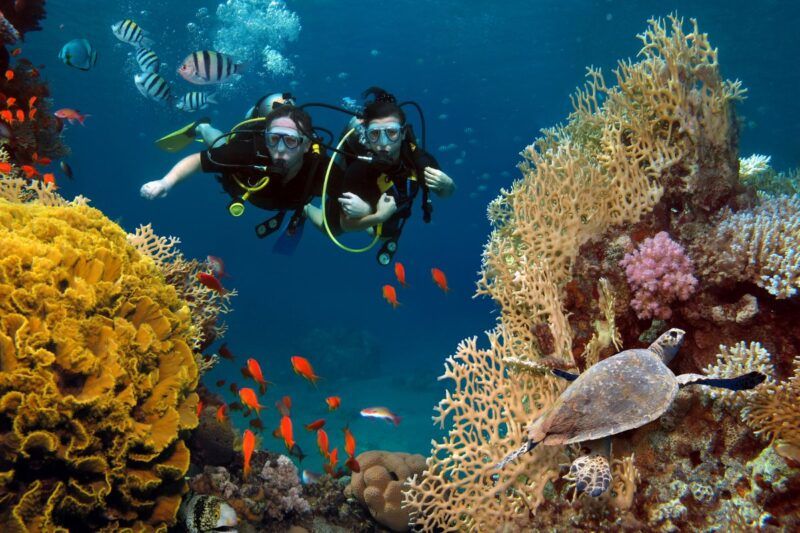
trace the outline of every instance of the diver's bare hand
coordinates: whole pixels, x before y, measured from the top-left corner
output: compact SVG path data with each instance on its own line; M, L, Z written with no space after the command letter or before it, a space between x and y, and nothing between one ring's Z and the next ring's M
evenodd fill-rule
M454 182L444 171L430 167L426 167L424 170L424 174L425 182L431 191L443 194L449 194L454 188Z
M397 210L396 202L394 197L387 194L388 193L383 193L378 201L376 209L376 215L384 222L390 218Z
M142 197L150 200L165 197L171 188L162 180L149 181L140 188L140 194Z
M368 203L355 194L350 192L345 192L338 200L341 206L343 213L349 218L361 218L371 213L372 211Z

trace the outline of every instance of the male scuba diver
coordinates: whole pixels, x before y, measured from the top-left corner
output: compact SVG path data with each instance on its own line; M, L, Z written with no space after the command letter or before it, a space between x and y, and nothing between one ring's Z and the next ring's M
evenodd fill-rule
M316 227L323 228L326 221L332 234L372 229L378 232L383 242L377 258L380 264L389 265L397 249L397 242L405 222L410 216L413 202L418 193L422 192L423 220L430 222L432 207L429 197L430 191L443 198L452 195L455 190L455 183L439 166L434 157L416 144L416 140L402 108L398 105L395 97L379 87L372 87L364 93L375 98L364 107L362 119L365 146L360 147L351 142L347 149L357 156L347 167L342 181L331 180L325 207L325 221L320 208L310 205L306 206L306 215Z
M178 152L196 140L203 143L206 148L216 147L227 142L222 132L211 125L209 117L202 117L159 139L154 143L160 148L171 153ZM271 111L284 104L296 105L294 98L289 92L265 94L248 110L245 116L245 120L266 117Z
M249 119L223 136L227 141L201 152L184 157L161 179L145 183L140 190L141 196L148 199L165 197L174 186L197 172L220 173L217 179L232 198L228 208L231 215L240 216L245 210L245 200L262 209L278 211L276 215L256 226L256 233L262 239L280 228L287 209L294 211L287 228L275 248L276 252L291 253L301 233L304 221L303 210L312 197L320 195L329 159L322 151L314 136L311 118L306 112L291 105L280 105L262 118ZM341 180L341 170L333 165L333 180Z

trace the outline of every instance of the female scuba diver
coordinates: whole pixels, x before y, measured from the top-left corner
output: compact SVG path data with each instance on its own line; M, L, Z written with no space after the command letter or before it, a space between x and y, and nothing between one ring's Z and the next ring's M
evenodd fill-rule
M327 193L324 218L321 209L310 204L305 208L306 215L316 227L323 229L326 221L332 234L372 229L379 234L384 243L377 256L380 264L387 265L392 261L403 226L410 216L413 202L418 193L422 192L423 219L429 223L432 210L429 191L443 198L451 196L455 190L455 183L439 166L434 157L419 147L402 108L398 105L395 97L379 87L371 87L363 95L375 98L364 107L362 119L365 147L350 143L349 150L360 156L365 152L372 157L354 157L345 172L343 180L330 180L330 189Z
M254 118L240 124L232 131L222 135L226 140L225 144L216 142L214 147L183 158L161 179L145 183L140 190L141 196L147 199L163 198L173 187L197 172L218 173L217 179L232 198L228 206L229 213L234 216L241 216L246 201L262 209L279 212L256 227L257 236L264 238L279 229L287 210L294 210L286 231L278 242L287 239L286 246L275 247L276 252L291 253L296 242L301 230L305 219L303 215L304 206L315 196L320 196L329 158L324 154L314 136L311 118L306 112L291 105L280 105L262 118ZM334 180L340 181L341 170L334 165Z

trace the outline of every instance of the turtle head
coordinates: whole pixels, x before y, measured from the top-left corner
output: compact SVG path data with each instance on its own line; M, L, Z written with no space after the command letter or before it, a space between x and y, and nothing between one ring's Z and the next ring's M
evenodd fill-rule
M686 331L676 328L671 328L658 337L649 347L649 350L661 358L665 364L669 364L674 357L681 346L685 337Z

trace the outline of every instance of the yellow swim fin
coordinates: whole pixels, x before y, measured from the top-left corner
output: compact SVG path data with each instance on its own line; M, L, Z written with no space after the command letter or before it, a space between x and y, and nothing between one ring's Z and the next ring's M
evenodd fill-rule
M172 153L178 152L188 146L195 138L195 128L202 123L209 123L211 119L204 117L188 124L174 131L155 141L156 146L165 151Z

